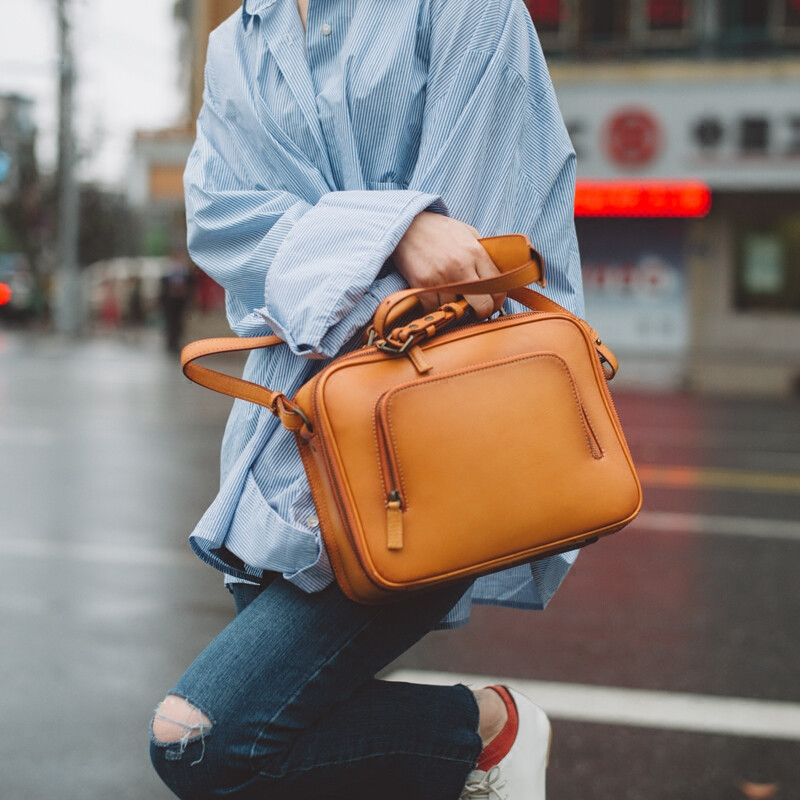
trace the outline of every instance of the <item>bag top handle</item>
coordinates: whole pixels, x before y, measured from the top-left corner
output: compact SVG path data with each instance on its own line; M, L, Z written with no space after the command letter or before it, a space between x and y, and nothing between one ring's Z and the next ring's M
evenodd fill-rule
M440 290L483 294L504 293L534 310L573 315L558 304L538 292L525 288L530 282L546 286L543 261L523 233L479 239L503 274L491 278L477 281L406 290L392 294L383 301L376 312L373 324L374 333L382 335L382 331L403 314L416 306L418 294ZM254 350L284 344L283 340L275 335L257 337L228 337L199 340L184 347L181 356L182 369L188 379L214 391L263 406L279 417L283 425L291 431L299 431L304 427L311 429L311 424L302 411L283 394L243 379L228 375L195 363L199 359L210 355ZM601 342L596 332L584 321L576 317L592 338L602 362L606 377L609 381L617 371L618 365L613 353Z
M499 275L490 278L398 291L388 296L377 308L366 336L372 340L385 338L386 333L400 317L417 307L419 296L433 291L457 294L504 294L513 289L535 283L546 287L545 267L541 257L524 234L510 234L478 239L500 271Z

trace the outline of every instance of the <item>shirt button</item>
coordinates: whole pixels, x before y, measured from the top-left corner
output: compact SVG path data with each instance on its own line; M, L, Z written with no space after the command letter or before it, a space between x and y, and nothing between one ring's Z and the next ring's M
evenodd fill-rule
M332 29L330 24L326 23L324 23L323 25L322 23L320 30L323 36L327 36L331 34Z
M311 528L315 528L319 526L319 520L317 516L313 515L307 518L307 525Z

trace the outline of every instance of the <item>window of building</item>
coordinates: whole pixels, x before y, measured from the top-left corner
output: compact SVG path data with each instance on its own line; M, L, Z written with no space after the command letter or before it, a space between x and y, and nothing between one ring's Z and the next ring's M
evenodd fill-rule
M738 232L736 298L738 308L745 310L771 310L793 312L800 312L800 214L780 216L775 222L750 223L741 226Z
M645 11L645 20L647 28L654 32L662 31L677 32L683 32L688 26L690 22L690 3L686 0L647 0Z
M800 46L800 0L713 0L718 12L710 16L704 12L710 0L525 0L545 50L551 53L595 57L618 57L632 52L667 53L714 40L723 53L766 52L772 49Z
M778 17L779 23L778 37L781 42L791 44L795 44L800 43L800 0L780 0L780 5Z
M643 49L654 49L667 50L685 46L691 43L694 35L694 23L693 9L694 3L689 0L634 0L632 24L636 45Z
M545 52L551 53L565 52L573 48L576 30L576 6L577 0L525 0L528 9L535 26Z
M696 0L525 0L527 6L545 50L550 52L573 53L591 57L618 56L635 50L672 49L690 44L694 38Z
M579 17L580 23L580 48L586 52L618 52L628 47L631 30L631 0L581 0Z
M526 4L530 13L532 19L540 36L550 34L557 34L562 30L564 19L564 3L560 0L526 0Z
M732 49L764 49L768 46L778 46L795 45L800 42L800 0L726 0L720 6L723 43Z
M772 3L768 0L726 0L720 7L723 36L727 44L737 47L750 47L764 44L769 41L770 14Z

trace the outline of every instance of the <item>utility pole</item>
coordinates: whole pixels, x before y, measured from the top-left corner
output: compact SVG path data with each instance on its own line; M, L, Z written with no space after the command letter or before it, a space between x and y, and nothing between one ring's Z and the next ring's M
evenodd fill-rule
M78 267L79 204L80 194L76 173L77 153L74 129L74 107L75 61L72 47L69 11L70 0L56 0L59 61L58 202L57 225L57 274L54 321L57 332L72 335L79 333L82 322L82 297Z

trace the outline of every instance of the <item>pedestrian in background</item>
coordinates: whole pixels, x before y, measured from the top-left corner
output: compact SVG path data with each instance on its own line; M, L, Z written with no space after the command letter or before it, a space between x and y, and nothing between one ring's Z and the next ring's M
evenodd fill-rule
M143 282L141 276L137 274L130 278L128 284L127 304L126 323L136 331L146 323L146 312L143 291Z
M523 0L245 0L244 7L211 35L203 107L186 173L189 246L194 262L225 288L229 323L241 337L277 333L287 345L252 353L244 377L291 395L333 357L358 345L359 335L382 299L396 290L488 277L498 272L475 237L525 232L545 258L550 297L582 316L579 258L573 220L574 154L563 124L537 38ZM433 800L543 798L550 724L534 703L503 687L426 686L376 680L375 675L433 628L466 624L472 601L542 610L575 560L572 552L382 606L361 606L345 598L333 580L303 467L290 434L264 409L236 400L225 434L220 492L190 537L195 553L225 574L239 613L195 661L155 712L151 740L152 763L179 798L362 798ZM480 319L513 302L497 296L467 298ZM431 293L422 304L427 310L452 298Z
M160 302L163 314L165 345L167 350L172 353L179 352L182 344L185 316L191 297L191 279L189 266L187 258L180 254L172 256L167 273L162 277L161 282Z

